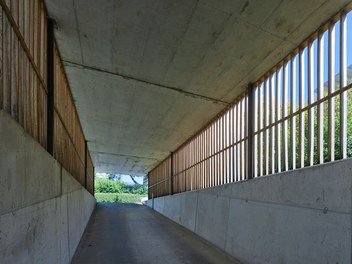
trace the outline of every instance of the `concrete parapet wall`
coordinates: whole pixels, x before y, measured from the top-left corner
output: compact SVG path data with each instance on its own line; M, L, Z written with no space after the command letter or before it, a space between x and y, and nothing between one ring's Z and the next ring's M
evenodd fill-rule
M146 204L177 223L189 229L218 247L232 255L243 263L277 264L286 263L341 263L351 263L351 228L352 218L351 214L352 200L352 160L348 159L327 164L256 178L249 181L235 183L194 191L148 200Z
M47 264L54 263L70 263L95 205L95 198L88 192L54 159L35 141L6 113L0 110L0 248L0 264L11 263L17 264L24 263L43 263Z

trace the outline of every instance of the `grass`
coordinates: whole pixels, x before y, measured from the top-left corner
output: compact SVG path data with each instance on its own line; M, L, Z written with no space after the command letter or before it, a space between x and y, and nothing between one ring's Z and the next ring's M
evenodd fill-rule
M131 203L141 203L141 199L147 196L143 195L136 194L122 193L95 193L95 197L98 203L99 202L112 202Z

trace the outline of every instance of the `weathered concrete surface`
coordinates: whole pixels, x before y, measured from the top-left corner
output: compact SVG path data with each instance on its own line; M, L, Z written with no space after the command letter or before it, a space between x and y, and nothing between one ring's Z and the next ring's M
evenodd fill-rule
M58 26L55 33L81 121L97 171L108 171L139 175L144 175L197 131L245 89L247 83L255 81L291 51L331 16L350 1L346 0L184 0L155 0L151 1L131 0L45 0L49 15L56 20Z
M154 209L179 224L184 226L220 248L224 250L244 263L276 264L287 263L351 263L352 234L351 230L352 218L351 210L352 206L352 160L348 159L318 166L257 178L250 181L234 183L216 187L158 198L154 199ZM153 200L147 200L146 205L152 206Z
M23 130L7 113L0 111L0 223L0 264L7 264L32 264L70 263L95 204L95 199L36 142L29 136Z
M228 255L212 246L202 239L145 206L134 204L98 203L81 241L72 264L94 264L99 263L110 264L179 264L183 263L202 264L233 264L240 263Z

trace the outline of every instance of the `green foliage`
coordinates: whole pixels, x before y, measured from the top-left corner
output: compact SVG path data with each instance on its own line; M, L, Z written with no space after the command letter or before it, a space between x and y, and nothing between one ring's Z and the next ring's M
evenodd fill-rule
M141 185L142 184L127 185L121 180L111 179L107 179L95 178L95 197L97 200L97 202L110 202L133 203L140 203L142 198L147 196L147 186Z
M112 202L131 203L140 203L142 198L147 197L145 196L136 194L120 193L95 193L95 197L98 203L99 202Z
M341 159L340 146L340 96L335 96L333 100L334 102L334 115L335 119L334 130L334 137L335 141L334 152L335 160ZM346 105L347 110L346 112L347 148L347 157L352 157L352 88L346 92L347 96ZM328 112L329 104L327 100L323 104L323 154L324 162L329 161L328 152L328 145L330 132L328 127L329 121ZM309 159L308 155L309 147L309 126L308 111L305 111L302 115L303 116L304 130L304 165L309 167ZM318 164L318 133L317 135L318 127L318 107L313 107L314 117L314 122L311 127L314 128L313 164ZM300 167L298 158L299 154L299 141L300 137L299 124L301 115L296 115L295 120L295 130L294 135L296 143L295 147L296 159L296 166ZM292 169L293 165L291 161L292 146L291 145L291 129L292 123L290 118L287 122L287 141L289 157L289 169ZM269 139L273 140L271 135L272 130L268 129ZM263 150L263 163L265 160L265 144ZM261 134L265 143L265 132ZM281 164L285 163L282 154L281 159ZM288 104L289 113L291 109L291 105L288 102ZM269 157L269 169L271 166L271 160ZM299 110L299 106L297 104L295 111ZM260 148L258 143L258 153ZM328 96L326 92L324 96ZM264 111L262 107L260 111ZM258 170L260 170L258 162ZM282 123L280 128L282 130ZM348 82L351 83L352 79ZM275 135L276 137L276 130Z
M98 193L122 193L125 185L121 180L114 181L114 180L105 179L101 179L97 178L96 180L95 178L95 191Z
M147 186L140 184L133 184L135 185L126 186L125 184L124 191L124 192L133 194L146 195L147 195L148 189L147 191Z

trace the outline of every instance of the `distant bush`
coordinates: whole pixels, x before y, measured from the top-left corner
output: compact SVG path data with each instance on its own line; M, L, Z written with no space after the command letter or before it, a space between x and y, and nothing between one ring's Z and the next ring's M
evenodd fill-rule
M124 191L125 193L129 193L143 195L147 195L148 189L147 191L147 186L145 186L141 184L135 184L133 185L125 185L124 187Z
M142 198L146 196L142 195L135 194L121 193L95 193L95 197L98 203L99 202L112 202L131 203L140 203Z
M102 179L97 178L96 180L95 178L95 192L100 193L122 193L125 184L120 180L114 181L116 180Z
M95 181L95 192L100 193L126 193L143 195L147 195L147 186L145 186L141 184L127 185L121 180L116 180L106 179L96 178Z

